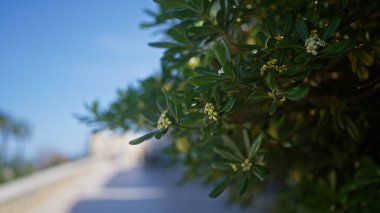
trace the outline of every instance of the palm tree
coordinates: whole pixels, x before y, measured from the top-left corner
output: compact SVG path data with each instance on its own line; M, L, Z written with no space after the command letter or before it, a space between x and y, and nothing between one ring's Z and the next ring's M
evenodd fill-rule
M6 160L6 154L10 132L10 127L11 123L10 119L6 114L2 113L0 113L0 125L1 141L1 160Z
M30 135L30 130L28 126L25 122L21 122L13 120L9 116L4 113L0 113L0 132L1 136L0 140L1 146L1 160L5 161L7 158L7 153L8 143L10 136L12 136L17 139L19 140L24 139ZM19 150L20 155L24 154L23 153L23 149L21 147Z
M23 158L22 157L24 152L23 143L20 142L30 135L30 129L26 123L24 122L20 122L20 121L18 122L13 122L11 126L11 132L14 138L18 140L16 141L19 141L18 153L19 157Z

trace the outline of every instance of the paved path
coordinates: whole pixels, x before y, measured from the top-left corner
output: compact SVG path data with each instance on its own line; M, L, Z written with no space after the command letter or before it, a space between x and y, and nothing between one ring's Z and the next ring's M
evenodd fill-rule
M215 199L209 199L208 194L210 189L204 187L199 183L191 183L179 187L175 185L179 179L180 173L172 170L137 168L123 170L116 173L106 181L103 187L97 192L88 197L83 198L75 203L70 210L71 213L243 213L254 212L251 210L244 210L240 209L236 206L226 206L223 197Z

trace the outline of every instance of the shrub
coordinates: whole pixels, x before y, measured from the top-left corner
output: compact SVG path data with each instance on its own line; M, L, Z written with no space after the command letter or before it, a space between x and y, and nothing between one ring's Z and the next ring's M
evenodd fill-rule
M149 46L166 49L162 57L162 74L144 79L139 86L119 91L117 100L105 109L99 109L97 101L89 108L93 115L82 119L87 123L97 123L99 129L106 128L125 131L136 127L148 130L148 134L133 140L129 144L138 144L154 137L158 139L168 134L171 142L166 152L174 162L184 164L187 169L184 175L185 180L200 178L216 186L209 196L216 197L229 187L230 198L243 204L252 204L255 196L270 185L278 184L276 208L278 212L380 212L380 187L379 146L380 96L379 60L380 56L379 21L380 12L377 1L341 0L310 1L292 0L283 1L243 0L156 0L160 7L158 12L147 11L154 17L154 22L142 25L146 27L163 27L166 40L149 44Z

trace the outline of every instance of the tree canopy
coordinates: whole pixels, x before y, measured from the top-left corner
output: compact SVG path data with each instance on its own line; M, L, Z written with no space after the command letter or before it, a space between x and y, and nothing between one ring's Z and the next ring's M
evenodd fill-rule
M129 142L136 145L154 137L158 139L165 135L170 144L165 152L176 163L185 165L184 180L199 178L216 187L210 193L211 197L219 196L227 187L231 199L245 205L250 205L259 194L276 183L276 212L380 212L380 143L378 134L380 117L380 61L379 8L377 0L326 0L322 1L280 0L156 0L160 10L147 12L154 20L150 23L144 23L142 27L155 27L166 36L164 41L150 43L149 46L166 49L161 59L162 73L142 80L139 86L119 90L117 100L108 107L102 109L96 101L89 108L91 115L81 119L95 125L98 129L108 128L120 131L126 131L138 127L150 132Z

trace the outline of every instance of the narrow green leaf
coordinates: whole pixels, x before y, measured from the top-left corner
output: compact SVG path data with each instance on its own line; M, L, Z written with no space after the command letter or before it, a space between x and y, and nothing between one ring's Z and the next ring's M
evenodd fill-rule
M287 99L292 100L298 100L304 98L308 93L310 88L306 87L295 87L291 88L281 92L280 94L286 97Z
M251 158L257 153L263 142L265 138L265 135L262 131L255 139L253 142L252 146L251 144L251 149L249 153L249 158Z
M231 163L219 162L215 162L211 164L211 167L218 170L222 170L227 171L232 169Z
M204 113L191 113L184 115L181 117L180 124L186 126L192 125L193 124L199 122L199 121L204 119L205 115Z
M236 80L236 76L234 72L233 66L231 62L227 61L224 65L223 68L225 75L227 75L235 78Z
M214 147L213 149L215 153L219 154L222 157L226 159L238 162L240 162L243 160L237 156L234 155L227 151Z
M252 171L255 176L261 181L263 181L267 175L269 175L270 172L269 171L267 167L257 164L254 164L253 167Z
M341 17L339 16L337 16L333 18L323 32L322 36L321 37L322 40L326 41L329 37L333 35L336 30L339 26L341 21Z
M130 141L129 144L132 145L136 145L141 143L152 138L158 131L153 131L155 132L151 132L144 135L140 137Z
M247 175L246 174L245 179L241 187L239 194L239 196L243 195L247 190L248 189L249 181L249 175Z
M234 99L236 98L230 97L227 102L220 111L221 112L226 112L226 113L230 112L233 108L235 104L236 100Z
M355 46L355 42L352 40L343 40L325 48L318 53L320 58L334 58L343 56L353 49Z
M201 75L203 76L199 76L191 77L187 80L191 83L198 86L211 85L215 84L218 80L222 79L222 77L221 76L207 75Z
M302 40L306 40L309 36L308 30L305 22L303 19L298 18L296 21L296 25L295 23L296 29L298 34Z
M215 198L219 196L226 188L232 180L232 176L229 176L227 177L211 191L209 195L211 198Z
M287 55L285 51L286 50L281 49L283 50L279 50L278 52L277 59L279 64L282 65L285 63Z
M223 135L223 139L226 145L230 148L232 152L242 160L244 160L244 156L243 155L239 149L236 145L234 141L229 137L227 135Z
M253 92L249 95L248 99L255 102L260 102L266 100L271 99L267 94L267 93L259 91L255 91Z
M157 3L163 6L169 7L172 8L182 8L187 9L194 10L196 9L192 7L188 4L177 0L153 0Z
M196 67L194 71L198 74L201 75L212 75L217 76L218 74L217 72L204 67Z
M348 133L350 134L351 138L358 142L360 142L360 133L357 126L353 120L349 117L345 117L346 123L347 124L346 127Z
M288 49L295 50L299 52L305 52L305 47L301 45L293 43L287 43L283 42L283 43L278 44L277 43L276 48L281 49Z
M153 125L158 121L159 117L156 115L149 115L143 114L141 115L143 119L151 125Z
M217 43L211 48L215 56L219 62L223 67L227 65L226 64L227 62L231 62L231 59L228 60L227 55L228 47L227 48L223 46L219 43ZM229 56L229 53L228 54Z
M278 107L278 103L275 101L273 101L270 106L269 109L269 115L273 115L276 111Z
M225 56L227 61L230 62L231 62L231 57L229 47L226 41L223 39L222 42L225 52Z
M220 85L220 89L223 91L227 91L238 90L246 87L245 86L245 85L235 81L228 81L230 82L226 83Z
M306 64L310 59L310 55L306 54L307 53L303 53L298 55L297 55L294 60L296 64Z
M208 0L203 0L202 3L202 13L204 14L208 14L211 7L211 2Z
M244 128L243 131L243 137L244 145L246 152L247 156L249 156L251 147L250 143L249 134L248 130Z
M302 72L302 71L299 66L291 66L287 68L283 74L287 76L294 76Z
M265 78L265 82L269 89L272 90L274 89L275 85L275 74L273 70L271 70L267 72Z
M287 13L284 18L283 28L282 30L282 34L284 35L288 34L291 30L293 25L294 19L294 17L292 13Z
M277 33L276 34L276 29L273 19L273 17L271 17L267 19L265 23L267 27L267 29L272 38L276 37Z
M148 43L149 46L153 47L162 48L166 48L181 47L181 45L176 43L170 42L151 42L153 43Z

